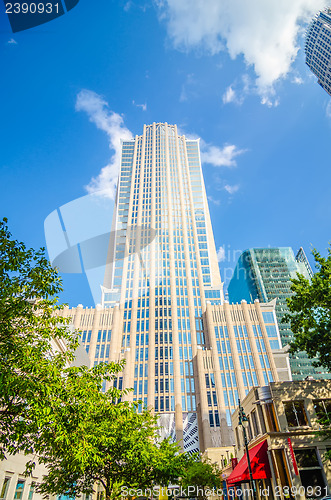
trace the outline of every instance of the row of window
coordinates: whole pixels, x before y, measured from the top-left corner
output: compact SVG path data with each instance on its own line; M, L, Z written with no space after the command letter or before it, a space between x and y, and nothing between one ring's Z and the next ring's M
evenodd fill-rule
M21 500L23 496L23 494L25 487L26 481L23 479L18 479L16 485L14 496L14 500ZM11 482L13 478L11 477L5 477L2 484L0 494L0 499L2 500L6 500L7 498L9 487ZM28 500L32 500L34 492L35 487L35 483L33 481L30 485L28 496Z
M285 413L289 428L290 427L300 427L309 425L306 408L305 407L304 401L291 401L282 403L284 404ZM326 419L331 424L331 400L313 400L314 408L318 418Z
M264 415L260 406L248 415L248 436L250 440L261 433L263 434L268 431L271 432L279 432L279 428L273 403L268 403L263 405L264 411ZM283 402L286 419L289 428L304 427L309 426L309 423L306 408L303 400L296 400L292 401L285 401ZM323 400L313 400L314 408L318 418L324 419L329 423L331 423L331 399L325 399ZM239 437L237 432L237 441L240 443ZM257 419L257 410L259 415Z

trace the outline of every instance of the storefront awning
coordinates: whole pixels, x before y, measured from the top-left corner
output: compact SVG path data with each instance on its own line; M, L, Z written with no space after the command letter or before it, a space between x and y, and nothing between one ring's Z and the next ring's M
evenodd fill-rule
M266 440L249 449L249 455L251 464L253 479L263 479L271 477L271 473L267 453L268 445ZM228 486L232 486L236 483L248 482L250 480L246 453L227 479Z

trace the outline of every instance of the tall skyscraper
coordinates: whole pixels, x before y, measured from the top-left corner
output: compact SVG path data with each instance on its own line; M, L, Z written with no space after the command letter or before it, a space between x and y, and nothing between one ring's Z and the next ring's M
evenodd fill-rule
M330 7L318 13L310 25L307 32L305 48L306 56L306 63L312 72L317 76L319 84L331 95L331 7Z
M248 303L232 306L225 302L202 173L198 140L189 140L178 134L177 127L166 122L144 126L143 134L123 143L121 165L104 283L102 289L102 304L94 309L85 309L81 306L64 312L82 332L82 340L94 365L102 361L126 359L125 368L116 381L118 388L134 388L125 398L140 401L157 412L165 435L172 435L189 451L199 451L214 446L232 445L233 441L230 414L252 386L264 385L273 380L288 380L289 372L287 362L280 349L280 338L272 304Z
M299 250L295 257L291 247L282 248L256 248L247 250L241 254L228 288L230 302L235 302L244 299L251 303L256 299L266 302L276 299L276 305L275 309L282 343L284 347L292 341L293 335L289 323L283 323L283 317L288 311L286 299L291 296L291 279L295 278L298 273L303 274L308 279L312 277L312 271L303 249ZM302 380L309 375L317 379L331 377L324 368L313 368L312 363L305 352L300 352L290 357L290 362L293 380Z

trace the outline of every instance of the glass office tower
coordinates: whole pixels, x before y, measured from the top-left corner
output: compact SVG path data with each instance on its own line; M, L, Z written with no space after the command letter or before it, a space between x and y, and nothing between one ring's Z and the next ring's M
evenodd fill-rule
M63 313L72 317L74 325L82 331L82 340L94 365L102 361L126 359L125 367L115 384L121 388L134 388L125 398L138 401L157 412L165 435L173 435L187 451L203 450L212 446L233 444L230 415L238 403L238 397L243 398L251 387L282 378L288 379L286 360L279 364L269 343L270 335L275 342L274 349L280 355L280 339L273 305L256 303L231 306L225 302L202 173L198 140L189 140L178 134L177 127L166 122L144 126L143 134L123 143L115 212L113 217L105 277L102 289L102 304L94 309L85 309L81 306ZM269 334L264 323L265 317L270 324Z
M276 299L275 311L278 322L283 347L290 343L293 338L293 334L288 323L283 322L284 315L289 312L286 299L291 296L291 279L296 278L298 272L308 279L312 277L312 270L303 249L301 247L295 257L291 247L281 248L256 248L247 250L241 254L228 287L230 302L236 302L245 299L249 302L258 299L264 303ZM293 380L302 380L309 375L317 379L331 378L331 374L321 367L315 368L305 352L299 352L291 356L290 362Z
M307 32L305 48L306 56L306 63L312 72L317 76L319 84L331 95L331 7L319 12L311 23Z

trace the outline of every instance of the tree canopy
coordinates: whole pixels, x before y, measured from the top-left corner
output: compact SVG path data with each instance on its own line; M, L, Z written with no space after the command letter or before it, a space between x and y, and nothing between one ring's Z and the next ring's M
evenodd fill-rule
M157 443L157 418L148 410L138 413L137 404L121 401L127 392L116 389L112 382L123 368L123 363L102 363L92 368L69 366L78 343L77 336L69 327L66 319L57 314L60 308L57 295L62 291L61 278L46 259L44 249L36 251L13 239L7 227L7 220L3 219L0 224L0 459L19 452L34 453L39 462L46 466L47 474L38 488L46 497L50 494L77 496L81 493L91 493L98 482L104 487L107 500L120 496L122 487L141 489L166 484L179 478L191 460L188 455L179 452L179 446L167 440ZM27 463L27 472L32 471L35 466L34 459ZM105 391L105 380L109 388Z
M87 370L79 368L67 370L61 393L59 393L50 414L48 426L38 449L39 460L46 465L48 473L39 489L46 494L66 494L73 497L83 493L92 493L95 483L101 484L104 488L106 499L121 497L122 489L144 490L158 484L167 485L170 481L175 480L182 474L184 465L191 459L184 454L179 453L179 446L167 440L157 443L157 418L146 410L138 413L137 404L117 400L123 392L111 387L106 393L101 391L106 369L115 375L119 367L104 366L100 365L92 370Z
M0 459L4 458L7 452L13 454L19 451L28 452L33 450L34 437L42 425L39 416L38 407L41 401L46 401L49 393L58 380L58 374L72 358L76 345L76 340L69 328L65 319L54 315L59 308L57 295L62 289L61 279L45 257L44 249L37 250L27 249L24 244L12 238L7 226L7 218L0 222L0 387ZM59 339L66 344L66 352L55 351L54 345Z
M196 456L195 458L186 468L181 479L181 484L182 488L193 496L202 499L207 497L206 492L213 489L218 490L221 486L221 472L219 466L208 459L204 457ZM194 491L191 490L194 486Z
M313 250L313 254L317 270L310 281L303 276L299 274L297 278L292 280L292 285L291 290L295 293L287 301L290 313L285 316L284 321L290 321L291 329L294 335L294 340L291 344L291 352L302 351L306 351L309 357L313 358L317 357L318 361L313 364L317 366L322 365L331 371L331 246L328 250L328 256L323 258L317 250Z

